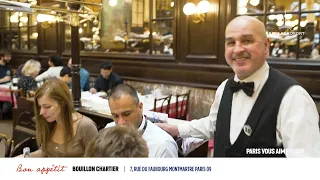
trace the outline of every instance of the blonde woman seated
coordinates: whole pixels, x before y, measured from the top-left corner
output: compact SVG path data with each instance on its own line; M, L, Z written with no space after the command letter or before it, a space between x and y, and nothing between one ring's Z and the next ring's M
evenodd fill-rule
M35 81L35 77L39 74L41 66L40 62L39 62L35 60L31 59L32 60L28 60L24 65L22 69L22 74L20 78L19 77L18 85L17 83L19 90L20 88L23 90L24 96L27 96L27 94L33 96L35 93L36 88L37 90L37 82Z
M35 99L34 108L36 119L36 138L40 149L31 153L31 157L84 157L85 147L88 145L89 141L98 135L98 131L94 122L90 119L75 111L73 105L71 94L67 85L59 79L54 78L47 81L35 92Z
M148 157L148 148L146 143L137 129L129 126L121 125L112 127L101 130L98 136L90 142L87 148L86 147L85 157Z

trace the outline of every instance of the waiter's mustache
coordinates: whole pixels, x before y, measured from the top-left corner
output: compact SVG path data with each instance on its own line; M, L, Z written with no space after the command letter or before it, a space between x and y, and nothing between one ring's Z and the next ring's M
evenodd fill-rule
M240 54L234 54L232 55L232 59L238 59L247 58L251 58L251 55L249 53L245 52L244 52Z

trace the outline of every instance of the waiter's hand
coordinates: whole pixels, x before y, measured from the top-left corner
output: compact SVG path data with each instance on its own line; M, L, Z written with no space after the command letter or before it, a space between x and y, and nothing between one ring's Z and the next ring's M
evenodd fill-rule
M95 88L91 88L90 91L90 93L94 94L98 92L97 91Z
M178 127L174 125L170 125L166 123L153 123L155 124L164 130L168 133L173 137L177 137L179 134Z

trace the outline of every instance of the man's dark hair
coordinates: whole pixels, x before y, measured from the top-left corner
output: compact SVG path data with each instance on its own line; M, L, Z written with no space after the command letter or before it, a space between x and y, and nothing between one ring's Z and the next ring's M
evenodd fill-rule
M139 104L139 100L138 95L135 89L131 86L127 84L120 84L116 86L111 90L111 91L109 95L109 99L113 99L116 100L123 96L123 95L127 95L131 96L133 102L137 105Z
M6 56L11 56L12 55L10 51L8 50L4 50L4 51L3 55Z
M56 55L52 55L50 56L49 57L50 61L52 62L54 66L62 66L63 64L60 56Z
M109 70L112 68L112 62L108 61L105 62L104 62L100 65L100 69Z
M0 53L0 57L9 56L11 56L11 52L7 50L3 50L3 53Z
M64 66L60 72L60 77L64 77L62 76L68 75L70 78L72 76L71 71L71 70L68 66Z

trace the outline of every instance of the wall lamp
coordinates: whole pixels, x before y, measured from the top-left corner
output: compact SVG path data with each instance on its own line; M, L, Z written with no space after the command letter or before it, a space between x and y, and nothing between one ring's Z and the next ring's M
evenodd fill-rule
M55 16L47 14L38 14L36 18L37 22L41 23L41 27L46 29L46 28L50 27L52 23L56 21L55 18Z
M190 16L192 17L192 21L195 23L200 23L205 21L205 18L207 11L208 13L211 6L211 4L206 0L201 0L197 5L197 6L193 3L190 2L185 4L183 8L183 11L185 15Z

